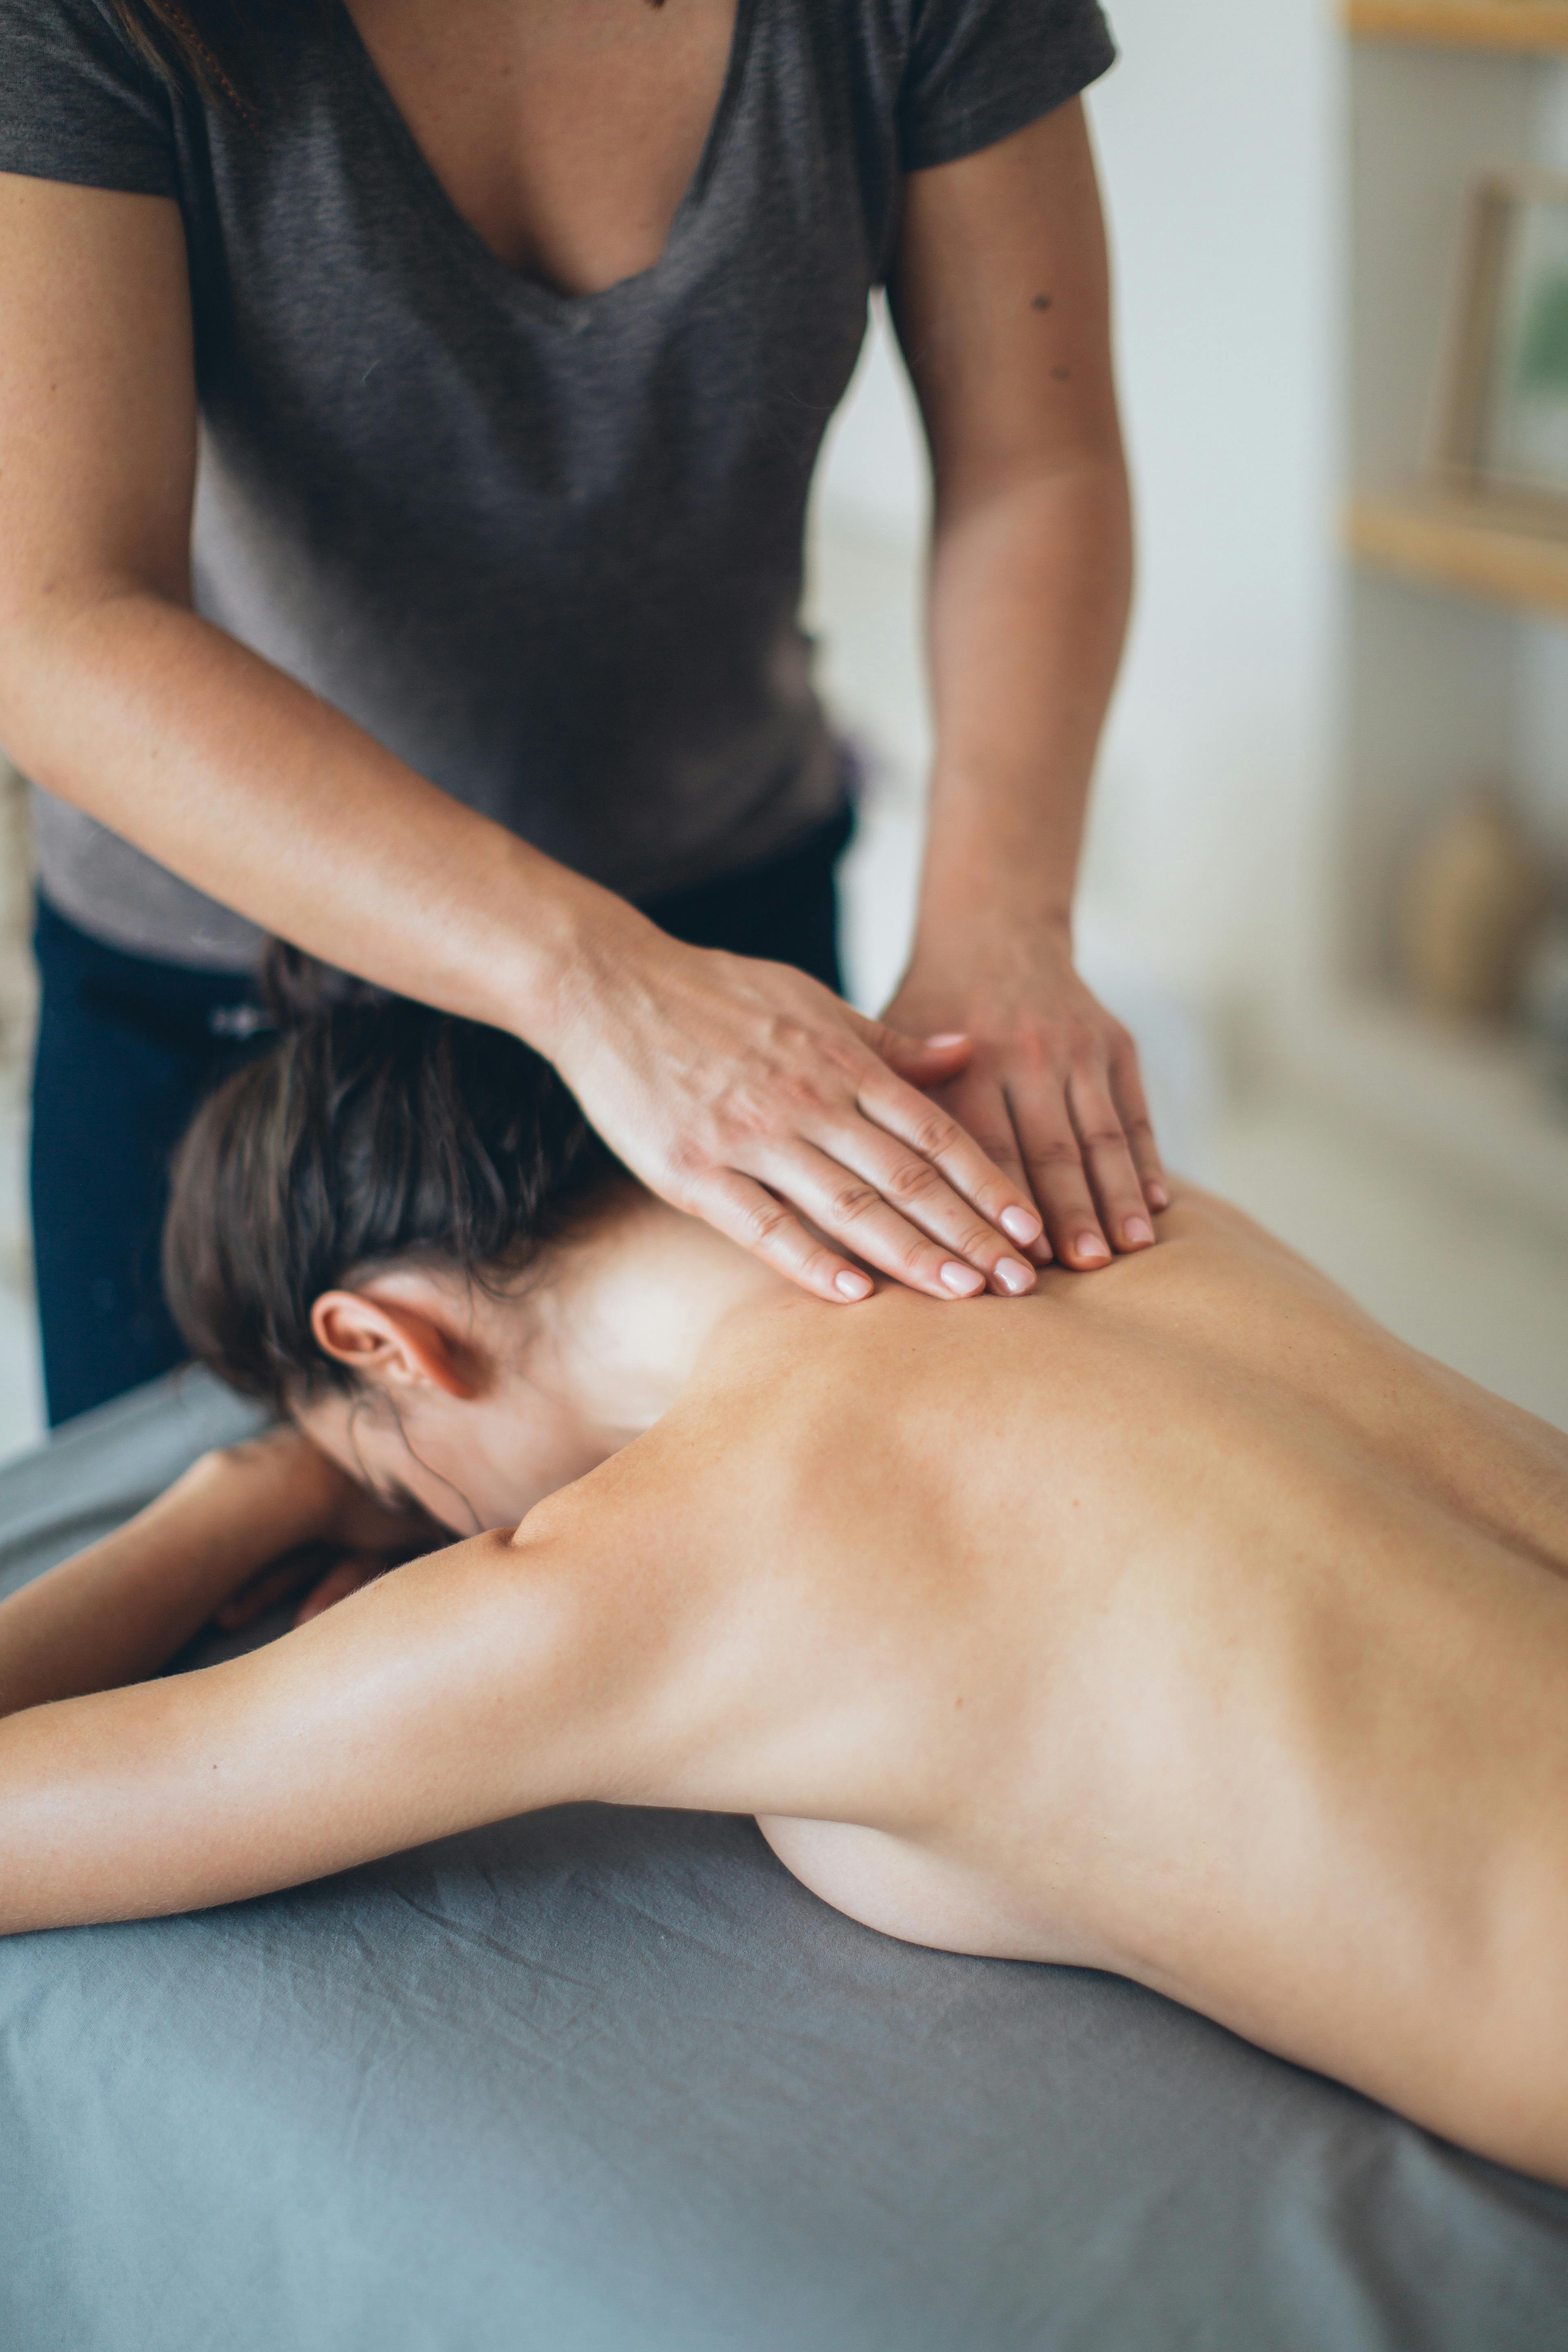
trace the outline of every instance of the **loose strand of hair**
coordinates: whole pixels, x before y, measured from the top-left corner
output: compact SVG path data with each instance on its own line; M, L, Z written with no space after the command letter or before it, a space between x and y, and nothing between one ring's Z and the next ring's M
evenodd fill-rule
M110 0L114 13L137 52L165 78L187 80L205 98L227 108L253 132L262 128L258 104L258 56L266 57L268 43L289 22L297 28L310 20L326 21L330 0L272 0L258 13L275 20L266 28L237 26L232 0L188 0L183 8L175 0Z

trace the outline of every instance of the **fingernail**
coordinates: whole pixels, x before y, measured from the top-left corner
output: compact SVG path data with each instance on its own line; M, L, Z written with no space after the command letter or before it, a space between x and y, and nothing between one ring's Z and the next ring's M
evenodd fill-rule
M1152 1243L1154 1239L1152 1227L1143 1217L1135 1216L1126 1220L1123 1228L1124 1237L1128 1244L1135 1246Z
M971 1266L951 1261L943 1264L940 1270L940 1279L953 1295L970 1297L984 1286L984 1276Z
M928 1036L924 1041L931 1048L948 1049L969 1041L966 1033L943 1033Z
M1019 1295L1032 1286L1035 1280L1034 1271L1016 1259L1005 1258L998 1262L994 1270L996 1278L1011 1294Z
M1145 1186L1145 1193L1151 1206L1157 1212L1168 1208L1170 1201L1168 1190L1163 1182L1157 1180L1150 1180Z
M871 1282L864 1274L846 1269L837 1274L835 1278L835 1287L843 1297L853 1300L861 1300L870 1294L873 1286Z
M1111 1252L1098 1234L1086 1233L1077 1236L1075 1246L1077 1255L1082 1260L1091 1263L1103 1263L1109 1260Z
M1043 1229L1042 1220L1036 1213L1018 1207L1009 1207L1002 1213L999 1221L1001 1227L1008 1236L1021 1245L1029 1245L1038 1239Z

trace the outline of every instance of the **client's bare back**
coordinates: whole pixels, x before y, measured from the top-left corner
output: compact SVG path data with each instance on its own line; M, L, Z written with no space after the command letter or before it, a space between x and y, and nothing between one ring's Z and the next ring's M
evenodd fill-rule
M1191 1195L1164 1222L1162 1249L1095 1278L1047 1277L1035 1300L947 1311L891 1294L848 1318L788 1300L736 1318L679 1406L646 1438L536 1517L608 1575L602 1605L653 1612L663 1629L662 1669L701 1727L658 1762L659 1799L755 1811L785 1863L837 1906L913 1941L1116 1969L1499 2154L1568 2177L1568 2129L1539 2108L1542 2056L1568 2074L1568 1995L1557 1957L1568 1943L1568 1440L1401 1347L1304 1264L1224 1205Z

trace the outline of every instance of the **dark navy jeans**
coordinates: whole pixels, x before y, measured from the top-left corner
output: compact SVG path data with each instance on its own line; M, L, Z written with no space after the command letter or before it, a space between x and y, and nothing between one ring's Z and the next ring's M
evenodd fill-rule
M248 974L202 971L129 954L91 938L40 900L35 940L43 991L33 1093L32 1209L48 1420L55 1424L156 1377L184 1360L184 1350L163 1299L158 1263L171 1153L200 1102L268 1041ZM667 930L690 943L791 963L838 989L834 868L852 829L847 814L831 821L795 851L752 870L648 903L646 910Z

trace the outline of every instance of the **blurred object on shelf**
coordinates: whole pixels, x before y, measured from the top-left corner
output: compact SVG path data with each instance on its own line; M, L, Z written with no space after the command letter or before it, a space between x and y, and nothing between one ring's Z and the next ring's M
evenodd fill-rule
M1520 986L1520 1010L1534 1060L1568 1104L1568 916L1559 916L1538 932L1526 958Z
M1447 809L1420 846L1402 894L1400 937L1404 971L1413 995L1429 1009L1452 1015L1502 1020L1515 1006L1524 961L1550 910L1550 891L1540 863L1500 792L1486 789L1468 794Z
M1452 328L1438 399L1438 422L1432 469L1444 491L1568 534L1568 175L1531 168L1484 173L1471 188Z

